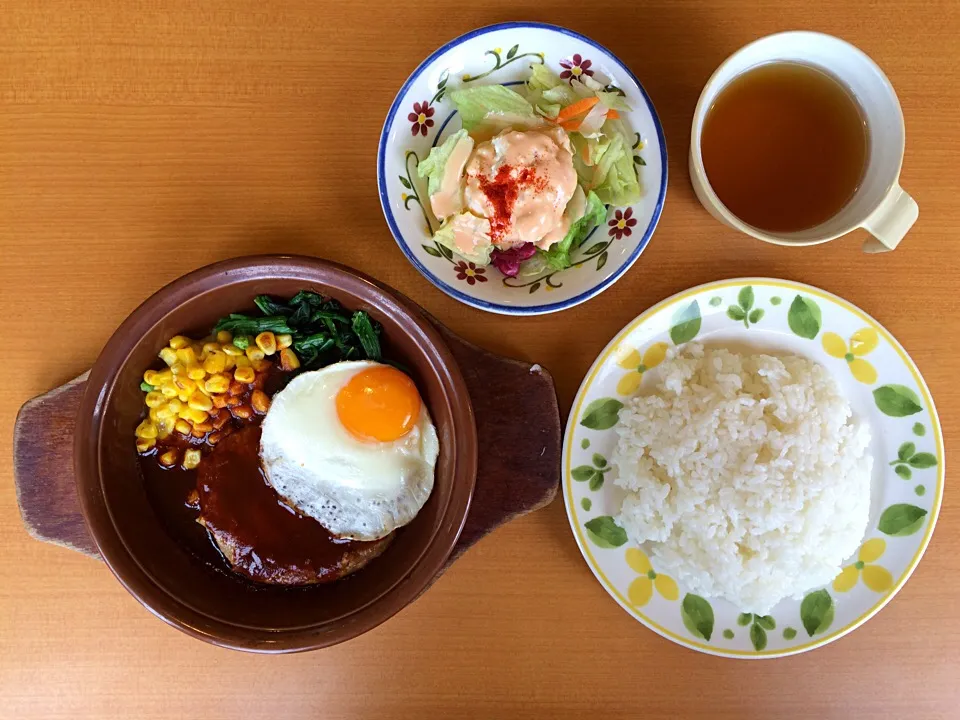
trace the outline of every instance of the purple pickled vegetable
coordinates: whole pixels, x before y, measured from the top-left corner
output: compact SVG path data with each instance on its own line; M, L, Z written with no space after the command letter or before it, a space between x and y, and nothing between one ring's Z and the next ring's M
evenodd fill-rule
M495 249L491 254L491 262L504 276L511 277L515 277L518 273L522 262L530 258L536 253L537 249L534 244L529 242L521 245L515 246L507 250Z

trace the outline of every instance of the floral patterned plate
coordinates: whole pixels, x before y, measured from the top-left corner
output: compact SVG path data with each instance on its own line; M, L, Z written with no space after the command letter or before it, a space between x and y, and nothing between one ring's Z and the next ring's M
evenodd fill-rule
M899 343L875 320L839 297L803 284L773 279L743 279L709 283L671 297L637 317L608 344L588 373L575 400L564 438L563 492L570 524L585 560L606 591L631 615L666 638L708 654L749 658L777 657L809 650L844 636L878 612L908 580L928 543L940 508L944 479L944 454L942 433L933 401L919 371ZM622 404L642 386L644 374L663 360L668 347L692 341L797 353L823 364L832 374L855 412L871 424L874 465L870 522L862 544L830 585L809 590L801 600L784 599L766 616L743 613L728 601L689 594L668 575L659 574L642 547L635 546L614 521L624 496L611 479L616 471L608 464L618 439L614 428Z
M464 303L493 312L519 315L548 313L572 307L602 292L628 270L649 242L661 214L667 186L667 160L662 128L651 101L632 72L606 49L586 37L559 27L539 23L511 22L478 29L444 45L424 61L405 82L388 113L380 139L378 155L378 181L381 203L388 225L402 251L418 270L437 287ZM431 240L438 223L430 211L424 183L417 177L416 166L436 145L461 127L456 111L444 95L452 89L477 84L518 84L529 78L531 64L546 64L567 80L586 75L622 90L633 111L622 116L636 136L634 157L643 193L642 202L630 207L609 208L607 222L595 230L574 256L572 268L535 277L504 278L493 266L482 268L465 261Z

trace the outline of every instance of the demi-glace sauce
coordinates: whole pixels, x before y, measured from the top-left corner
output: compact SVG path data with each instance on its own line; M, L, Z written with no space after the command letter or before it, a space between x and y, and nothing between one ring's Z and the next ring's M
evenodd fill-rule
M276 492L265 480L259 458L260 427L258 422L235 431L223 439L210 454L205 454L197 470L185 470L181 467L164 469L150 456L140 457L140 465L148 495L156 511L169 532L202 559L217 567L230 569L252 580L266 583L301 584L334 580L378 554L389 542L389 538L374 542L345 541L334 537L316 520L300 515L281 502ZM233 560L232 569L211 536L215 537ZM202 512L207 529L196 521ZM200 510L195 504L198 492Z

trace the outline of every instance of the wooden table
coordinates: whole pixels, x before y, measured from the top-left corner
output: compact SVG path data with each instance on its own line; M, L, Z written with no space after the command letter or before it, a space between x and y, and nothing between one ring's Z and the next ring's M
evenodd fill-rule
M931 386L950 449L960 433L960 391L958 387L960 166L957 126L960 97L960 5L954 1L846 2L773 1L606 3L557 4L505 2L341 2L258 0L99 2L9 0L0 11L0 359L1 455L9 459L12 421L22 402L84 371L124 316L158 287L200 265L239 254L280 251L320 255L365 270L414 298L463 336L500 353L540 362L554 372L564 413L591 361L616 330L654 302L698 282L744 275L769 275L804 281L837 293L879 318L907 347ZM29 539L20 524L8 461L0 485L0 716L11 718L390 718L473 717L946 718L960 714L960 626L954 618L960 589L960 498L948 489L933 542L914 576L891 605L853 635L812 653L771 662L740 662L699 655L662 639L625 615L593 579L570 534L562 502L503 528L472 549L421 599L366 637L322 652L265 658L217 649L189 638L152 617L95 560ZM375 185L376 145L385 112L405 77L435 46L475 27L515 17L561 23L605 43L636 71L658 108L668 140L671 178L666 207L656 236L637 265L601 297L562 314L534 319L500 317L469 309L436 290L404 260L383 222ZM686 163L689 123L701 86L725 55L758 36L793 27L822 30L852 40L882 66L899 92L908 128L903 184L920 203L921 219L897 253L865 257L858 236L803 251L767 246L723 228L699 207L688 183Z

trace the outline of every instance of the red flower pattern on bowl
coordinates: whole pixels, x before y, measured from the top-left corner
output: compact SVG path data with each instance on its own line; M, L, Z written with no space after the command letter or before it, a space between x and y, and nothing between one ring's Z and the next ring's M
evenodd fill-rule
M569 59L564 59L559 62L563 69L560 74L560 79L565 79L572 83L573 79L578 79L584 75L592 77L594 73L591 69L592 61L588 59L584 59L580 54L575 54Z
M616 210L614 216L608 223L610 229L608 234L612 237L616 237L618 240L625 236L629 237L632 233L632 228L637 225L637 219L632 217L633 213L633 208L628 208L624 211Z
M419 135L426 136L429 128L434 126L434 121L432 117L435 113L435 108L431 107L429 101L424 101L421 103L415 102L413 105L413 112L408 114L408 119L412 124L410 133L414 136Z
M468 285L473 286L478 282L483 283L489 279L485 276L485 268L476 266L473 262L468 262L461 260L454 265L454 269L457 279L462 281L466 281Z

